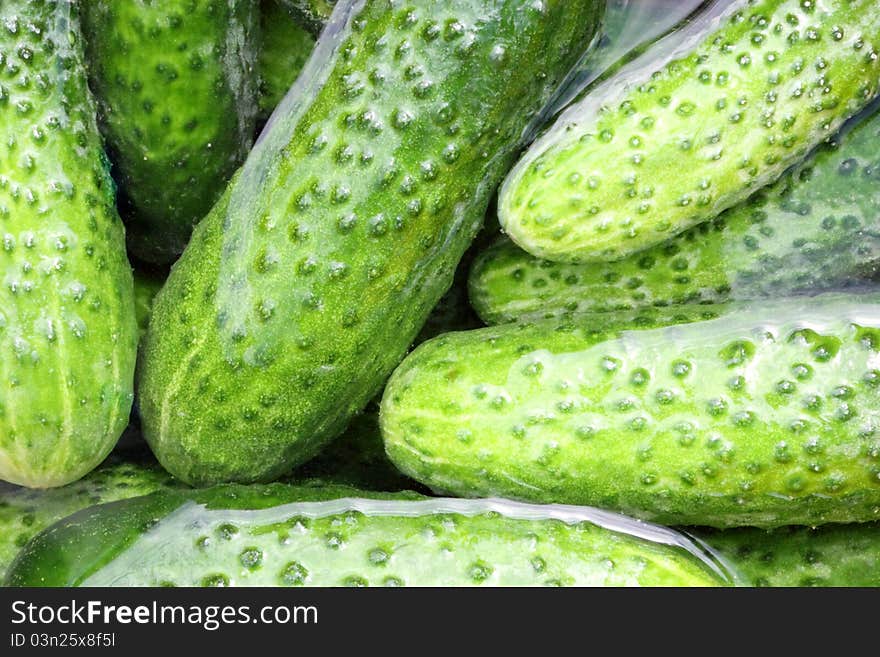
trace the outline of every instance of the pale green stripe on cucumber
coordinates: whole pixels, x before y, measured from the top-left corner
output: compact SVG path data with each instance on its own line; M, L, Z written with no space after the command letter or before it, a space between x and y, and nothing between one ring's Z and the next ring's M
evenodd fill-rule
M716 550L739 575L743 585L759 587L880 587L880 523L864 523L848 525L829 525L817 528L803 527L786 527L768 531L750 528L715 531L703 529L687 529L686 533L696 536Z
M829 0L820 3L797 0L738 0L719 4L686 27L663 40L567 110L529 150L505 181L499 205L501 225L522 248L537 256L556 261L579 262L620 259L660 243L693 226L709 220L775 180L877 96L880 79L880 16L874 0Z
M814 291L842 286L877 276L880 266L880 111L875 103L829 142L771 186L718 217L663 244L615 262L576 265L552 262L531 256L504 238L479 256L470 274L470 299L481 318L489 324L563 315L574 312L603 312L616 309L778 296L803 291Z
M186 4L175 0L127 1L93 0L83 3L91 84L99 102L101 124L120 190L120 206L127 229L129 247L137 257L151 263L167 264L173 262L185 248L194 225L208 212L251 147L256 123L258 92L259 3L252 0L190 0Z
M137 335L130 268L125 256L123 228L114 206L114 192L95 119L95 103L87 88L78 2L6 0L0 6L0 140L4 145L0 161L0 218L3 224L0 255L0 381L0 479L35 488L60 486L80 478L103 461L125 428L131 406Z
M314 48L315 40L312 34L296 23L280 5L278 0L261 0L261 41L259 59L260 85L259 107L262 120L268 118L292 86Z
M155 303L139 390L144 433L162 464L189 483L271 481L311 457L375 396L414 340L435 304L452 283L455 268L482 222L493 191L513 160L527 127L578 60L602 20L599 0L506 1L491 4L468 0L441 3L423 0L398 6L378 0L339 3L308 65L277 111L226 194L199 227Z
M534 501L592 505L667 524L705 525L714 527L804 525L877 520L880 513L880 304L874 296L825 295L820 297L728 306L715 319L659 328L640 328L602 315L511 325L443 336L421 346L404 361L385 388L380 418L388 455L402 471L435 490L468 497L496 495Z
M230 486L185 493L171 491L90 509L58 523L29 542L8 572L6 584L34 586L135 586L154 585L207 586L717 586L735 582L725 565L700 545L671 530L635 522L615 514L574 507L526 505L500 500L431 499L411 494L370 494L351 489L314 489L275 485L246 487Z

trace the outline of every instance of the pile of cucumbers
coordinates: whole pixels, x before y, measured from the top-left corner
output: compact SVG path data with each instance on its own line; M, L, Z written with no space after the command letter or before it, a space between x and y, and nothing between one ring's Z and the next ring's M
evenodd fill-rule
M880 9L874 0L724 0L675 4L612 0L4 0L0 15L0 581L16 586L509 586L880 586Z

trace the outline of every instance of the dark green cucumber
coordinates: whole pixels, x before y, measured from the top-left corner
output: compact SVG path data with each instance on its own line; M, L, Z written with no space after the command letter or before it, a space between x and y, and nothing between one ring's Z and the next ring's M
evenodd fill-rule
M87 87L78 4L64 1L5 0L0 7L0 140L4 145L0 166L0 219L2 223L2 281L0 305L0 480L37 488L53 487L76 481L102 462L126 426L131 403L137 338L130 267L125 256L123 229L114 206L114 193L95 120L95 105Z
M378 404L371 404L369 408L352 420L345 432L320 452L318 456L296 469L285 481L293 483L306 481L348 486L366 490L381 491L424 490L418 483L400 473L387 457L379 427Z
M864 523L851 525L828 525L820 528L788 527L768 531L749 528L718 531L708 530L685 530L718 551L740 576L742 584L759 587L880 587L880 523Z
M261 0L261 42L259 58L260 83L259 112L261 119L267 119L279 104L295 81L314 48L315 40L311 34L294 22L276 0Z
M348 1L341 3L296 85L279 108L227 193L203 222L157 298L146 343L139 401L146 437L163 465L189 483L270 481L311 457L377 394L450 284L457 264L481 224L495 186L510 165L528 125L576 61L602 16L598 0L533 2L526 0L437 2L421 0L402 7L378 0Z
M827 0L820 3L797 0L734 0L716 5L680 31L672 34L568 109L522 159L505 182L499 204L501 225L522 248L537 256L556 261L589 262L619 259L661 243L689 228L712 219L776 179L877 96L880 85L880 17L875 0Z
M722 564L677 532L590 509L525 505L499 500L437 500L410 494L371 494L343 488L298 488L277 484L266 486L225 486L194 492L168 491L87 510L49 527L26 546L7 573L7 584L17 586L370 586L513 586L574 585L711 586L732 583Z
M617 309L767 297L838 287L872 277L880 270L880 112L876 103L864 114L849 124L844 131L779 180L744 203L662 245L616 262L577 265L554 263L531 256L504 239L481 255L471 271L470 292L472 303L483 320L491 324L577 312L601 312Z
M143 339L148 327L153 303L156 296L164 283L164 279L161 277L152 273L137 269L134 273L134 291L135 309L138 328L140 339Z
M301 26L315 35L319 35L330 18L338 0L278 0L279 4L287 10L294 19L298 21Z
M63 487L46 491L37 491L0 483L0 581L19 550L35 535L57 521L81 510L99 504L148 494L158 490L182 486L162 469L152 456L141 454L135 456L114 452L103 464L81 480Z
M533 501L594 505L666 524L714 526L771 526L876 520L880 511L880 304L877 294L867 297L835 295L730 306L715 319L662 328L630 328L595 317L511 325L439 337L415 350L394 373L382 400L381 425L389 456L404 473L438 491L470 497L498 495Z
M184 249L194 225L208 212L247 153L254 137L257 108L258 3L248 0L189 0L183 4L178 0L90 0L84 3L91 85L99 101L100 121L120 191L120 206L127 229L129 248L139 259L154 263L172 263Z

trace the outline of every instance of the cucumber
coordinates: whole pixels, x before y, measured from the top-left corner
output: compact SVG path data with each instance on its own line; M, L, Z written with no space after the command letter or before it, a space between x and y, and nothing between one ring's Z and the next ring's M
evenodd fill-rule
M319 482L374 491L424 490L419 484L401 474L386 456L378 420L378 404L371 403L367 410L355 417L344 433L333 441L314 458L297 469L284 480L290 483Z
M720 531L704 530L685 530L718 551L739 574L744 584L759 587L880 587L880 523L866 523L853 525L828 525L820 528L788 527L769 531L748 528Z
M158 494L92 508L60 522L35 537L22 551L7 573L7 584L15 586L384 586L513 586L570 585L715 586L732 582L722 563L675 531L634 522L613 514L574 507L541 507L497 500L434 500L411 494L367 494L351 489L308 489L275 484L266 486L225 486L194 492L163 491Z
M80 478L103 461L125 428L131 403L137 335L130 268L125 256L123 230L114 206L114 193L95 120L95 106L86 84L78 4L60 1L7 0L0 5L0 140L5 145L0 170L0 217L3 221L2 282L0 293L0 376L4 382L0 394L0 480L35 488L60 486Z
M708 3L704 0L606 0L605 18L601 38L596 47L584 60L563 93L559 94L550 107L548 117L557 114L590 90L594 86L642 54L655 42L675 29L681 29L687 21L699 15Z
M37 491L0 483L0 581L19 550L35 535L57 521L83 509L99 504L148 494L161 489L181 486L171 476L164 471L152 457L142 454L135 456L114 452L99 467L84 478L65 487L44 491Z
M504 238L479 257L471 272L470 297L480 317L489 324L568 314L687 303L712 303L834 288L876 276L880 269L880 107L876 102L862 115L853 120L842 132L773 185L715 219L651 249L616 262L575 265L549 262L529 255Z
M194 225L208 212L247 153L253 141L257 112L259 5L254 1L174 0L90 0L83 4L92 90L99 100L100 122L120 190L120 206L131 252L145 262L164 264L172 263L184 249Z
M675 32L563 113L548 132L530 148L505 181L499 203L501 226L527 252L551 261L590 262L620 259L665 241L691 227L710 220L779 177L872 100L880 88L880 16L874 0L827 0L820 3L801 0L737 0L719 3L682 30Z
M266 120L276 108L295 81L314 48L315 40L311 34L292 20L276 0L261 0L261 45L259 55L260 89L259 102L259 115L262 120Z
M156 296L164 283L164 279L156 274L142 270L136 270L134 273L134 290L135 310L138 330L141 341L146 334L152 310L152 305Z
M670 525L745 526L815 525L876 520L880 506L880 295L833 295L730 306L715 319L668 327L620 329L620 324L591 317L510 325L443 336L420 346L394 373L381 402L381 427L389 456L402 472L438 491L468 497L496 495L532 501L591 505Z
M197 228L191 243L158 296L146 342L139 399L145 435L163 465L182 480L199 485L231 481L245 483L270 481L316 454L376 394L417 335L434 305L450 286L455 267L482 222L494 188L507 169L529 124L579 57L602 16L598 0L504 1L490 5L472 0L410 2L404 7L378 0L340 2L311 59L219 204Z
M319 35L330 18L338 0L278 0L279 4L286 9L303 28L308 30L315 35Z

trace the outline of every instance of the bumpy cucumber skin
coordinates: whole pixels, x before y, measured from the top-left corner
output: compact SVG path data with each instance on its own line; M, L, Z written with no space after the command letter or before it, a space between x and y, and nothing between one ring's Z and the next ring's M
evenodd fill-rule
M182 486L162 469L151 456L141 455L121 454L114 452L104 463L84 478L65 487L44 491L37 491L0 483L0 581L19 550L35 535L57 521L81 510L95 505L148 494L162 489Z
M259 114L261 121L268 118L292 86L314 48L315 40L311 34L294 22L276 0L261 0L261 42L259 58L260 85Z
M649 330L593 329L595 318L505 326L439 337L414 351L394 373L382 400L381 425L389 456L404 473L436 490L467 496L499 495L534 501L592 505L671 525L772 526L872 521L880 512L880 305L861 298L828 296L732 307L715 320Z
M113 585L118 586L172 585L185 586L419 586L574 585L711 586L725 583L701 561L684 550L604 528L586 521L571 524L542 515L540 507L533 507L538 519L521 519L498 510L493 513L458 511L475 503L456 501L456 511L442 513L416 506L428 499L412 494L371 494L349 489L311 489L276 485L246 487L226 486L189 493L165 492L87 510L50 527L26 546L8 572L7 585L19 586ZM310 518L291 503L342 498L384 500L397 503L389 516L354 507Z
M294 92L288 95L228 192L194 233L193 240L157 298L146 344L140 403L146 438L164 466L183 480L200 485L229 481L245 483L270 481L311 457L372 399L411 344L434 305L450 285L456 265L481 224L494 189L512 159L522 133L578 57L600 20L601 6L591 0L537 3L509 0L491 6L469 0L413 3L405 7L372 0L340 6Z
M0 480L36 488L59 486L77 480L103 461L125 428L131 404L137 332L135 323L131 271L125 256L123 229L114 206L114 193L95 120L95 106L87 88L77 3L9 0L0 9L0 135L4 148L0 164L0 217L4 221L2 257L3 282L0 291L0 445Z
M686 530L719 552L740 575L744 584L755 587L880 587L880 523L864 523L849 525L828 525L820 528L788 527L768 531L749 528L719 531L705 530Z
M293 18L297 20L302 27L308 30L314 35L319 35L329 19L338 0L278 0L279 4L287 10Z
M252 145L256 123L258 76L259 3L248 0L131 0L91 0L83 4L88 47L90 82L99 102L100 122L120 192L120 206L131 252L144 262L164 264L172 263L184 249L193 227L211 208Z
M777 182L714 220L692 229L664 244L616 262L578 265L555 263L531 256L504 238L479 256L471 272L469 285L472 304L485 322L495 324L575 313L604 312L609 310L690 303L716 303L736 299L767 297L839 287L874 277L880 269L880 111L875 103L866 113Z
M665 241L691 227L711 219L773 181L877 96L880 79L880 15L873 0L830 0L818 4L792 0L734 0L721 23L713 22L698 33L700 44L669 62L652 62L650 53L642 70L626 69L566 111L543 138L535 143L506 180L500 198L500 220L507 233L526 251L548 260L574 262L617 260ZM688 38L673 34L674 45L688 44Z

